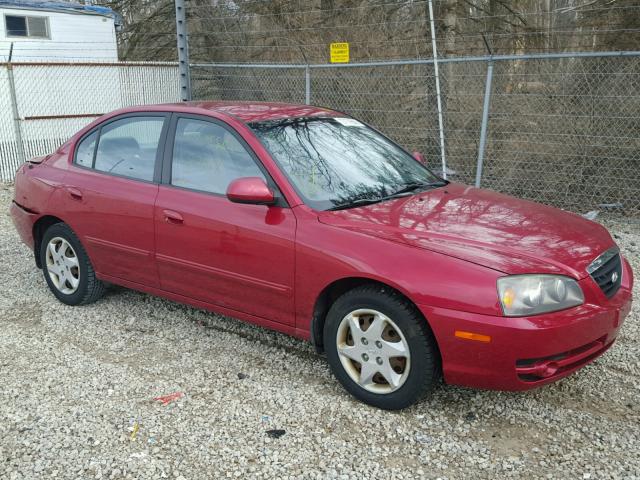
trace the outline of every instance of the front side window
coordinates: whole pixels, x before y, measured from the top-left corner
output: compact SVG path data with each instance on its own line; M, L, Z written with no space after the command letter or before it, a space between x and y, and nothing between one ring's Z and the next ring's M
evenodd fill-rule
M171 172L171 185L217 194L225 194L229 183L237 178L246 177L258 177L265 178L263 173L249 153L236 137L227 129L213 122L188 118L180 118L177 123L173 151L173 156Z
M6 35L9 37L50 38L49 31L48 17L32 16L27 16L5 15L5 21Z
M109 123L101 128L95 158L94 169L101 171L147 181L153 181L157 153L165 117L136 117L126 118Z
M424 187L440 186L444 182L398 146L374 130L352 118L314 118L291 118L252 123L251 127L289 179L299 194L308 205L317 210L333 209L368 202L372 203L391 195Z

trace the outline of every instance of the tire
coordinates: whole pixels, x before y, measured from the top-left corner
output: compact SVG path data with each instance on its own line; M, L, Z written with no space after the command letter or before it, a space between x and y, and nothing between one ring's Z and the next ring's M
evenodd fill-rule
M329 310L324 328L323 337L325 349L332 372L348 392L364 403L387 410L398 410L408 407L422 398L437 384L440 377L440 357L435 340L426 321L413 305L395 291L380 285L365 285L347 292L337 299Z
M42 261L42 267L45 279L50 289L57 299L66 304L72 306L89 304L99 299L105 293L105 284L96 277L94 269L86 252L76 235L70 227L63 223L58 223L51 226L45 231L40 248L40 257Z

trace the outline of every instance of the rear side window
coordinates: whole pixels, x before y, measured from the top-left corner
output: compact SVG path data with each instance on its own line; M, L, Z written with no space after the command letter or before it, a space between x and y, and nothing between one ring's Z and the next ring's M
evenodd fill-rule
M164 122L164 117L136 117L126 118L112 122L101 128L95 159L94 168L97 170L141 180L149 181L153 180L157 152ZM77 156L76 163L80 163Z
M180 187L224 195L230 182L240 177L260 177L266 180L263 173L247 150L231 132L216 123L188 118L182 118L177 121L173 153L171 176L171 184Z

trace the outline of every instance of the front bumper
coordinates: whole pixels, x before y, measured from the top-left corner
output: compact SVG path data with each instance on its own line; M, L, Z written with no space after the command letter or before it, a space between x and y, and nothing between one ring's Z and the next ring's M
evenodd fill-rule
M420 305L420 309L429 322L440 348L444 378L447 383L485 389L517 391L531 389L563 378L592 361L607 350L614 342L625 318L631 309L633 276L629 263L624 259L623 281L620 289L612 299L607 299L590 277L581 280L580 284L585 294L585 304L563 311L529 317L517 317L491 316ZM456 337L455 331L471 332L490 337L490 341L482 342Z

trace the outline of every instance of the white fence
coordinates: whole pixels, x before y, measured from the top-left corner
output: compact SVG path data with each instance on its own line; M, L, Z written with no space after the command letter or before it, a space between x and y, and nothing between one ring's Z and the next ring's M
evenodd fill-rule
M25 159L50 153L81 128L103 114L116 109L132 105L177 102L180 98L177 64L173 63L126 62L108 63L0 63L0 181L12 181L17 168Z

